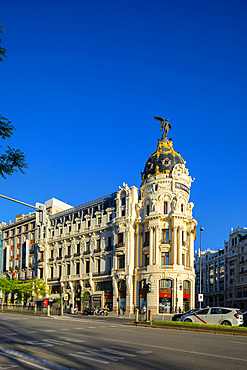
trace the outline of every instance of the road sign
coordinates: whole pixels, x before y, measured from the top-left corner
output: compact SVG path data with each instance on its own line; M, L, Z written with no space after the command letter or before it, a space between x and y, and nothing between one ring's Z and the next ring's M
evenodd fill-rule
M65 293L64 296L64 300L67 301L68 299L68 294Z
M198 302L203 302L203 294L198 294Z
M47 308L49 301L49 299L44 299L44 304L43 302L45 308L46 306Z

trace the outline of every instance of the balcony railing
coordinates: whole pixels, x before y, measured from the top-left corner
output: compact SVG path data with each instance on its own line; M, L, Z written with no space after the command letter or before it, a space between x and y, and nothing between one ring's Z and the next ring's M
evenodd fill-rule
M90 254L90 250L86 250L85 252L84 250L84 255L86 255Z
M171 242L171 240L169 239L162 239L161 242L161 244L170 244ZM144 242L144 244L145 244L145 243Z
M121 242L116 244L116 248L118 248L125 247L125 243Z
M80 256L81 253L79 252L77 253L76 254L75 252L74 257L76 257Z
M93 276L98 276L111 275L111 270L107 271L101 272L95 272L94 271Z

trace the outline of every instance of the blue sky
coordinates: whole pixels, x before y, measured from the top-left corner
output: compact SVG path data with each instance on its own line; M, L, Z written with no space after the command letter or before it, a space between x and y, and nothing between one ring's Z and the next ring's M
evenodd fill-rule
M17 174L1 180L0 193L33 204L55 197L74 206L113 192L124 182L139 187L141 182L141 172L149 155L154 152L161 134L158 122L153 119L154 114L169 119L172 129L169 133L173 140L175 150L179 151L196 182L192 183L191 198L195 205L194 216L204 228L202 248L221 249L231 227L247 226L246 209L247 204L246 193L247 173L246 168L247 148L246 144L247 122L246 112L247 2L243 0L210 0L202 2L197 0L149 1L55 0L9 0L2 3L0 23L5 23L6 31L2 36L2 44L7 50L7 59L0 64L1 106L0 113L10 119L17 130L11 139L1 144L19 148L25 153L29 168L25 175ZM16 214L30 212L28 208L0 198L0 221L14 220ZM197 240L195 248L200 247Z

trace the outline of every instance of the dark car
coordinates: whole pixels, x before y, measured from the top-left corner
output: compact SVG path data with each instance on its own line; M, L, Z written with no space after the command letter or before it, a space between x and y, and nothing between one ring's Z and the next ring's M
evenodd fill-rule
M192 314L200 309L196 308L193 308L195 309L192 309L184 313L180 313L176 314L172 317L172 321L180 321L180 318L185 315L190 314Z
M247 311L246 311L244 312L243 313L243 319L244 321L243 326L247 327Z

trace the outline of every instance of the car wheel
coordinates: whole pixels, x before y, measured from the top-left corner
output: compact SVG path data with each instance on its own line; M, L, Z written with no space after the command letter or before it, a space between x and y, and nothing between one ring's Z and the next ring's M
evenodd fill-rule
M190 319L185 319L184 322L192 322L192 320Z
M180 321L180 318L176 318L175 322L176 321Z
M231 322L230 322L226 320L222 322L221 325L230 326L232 326Z

